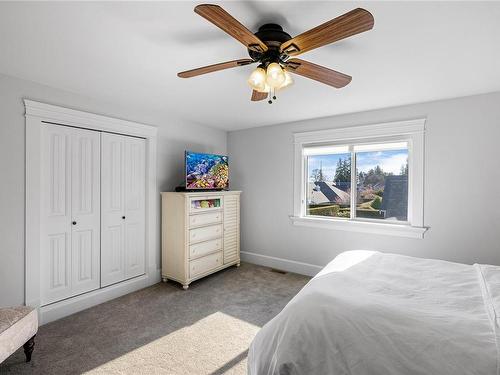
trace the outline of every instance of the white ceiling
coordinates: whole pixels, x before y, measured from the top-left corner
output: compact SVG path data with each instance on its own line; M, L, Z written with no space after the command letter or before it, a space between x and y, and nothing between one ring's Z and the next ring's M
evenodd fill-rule
M0 72L99 99L162 113L167 118L175 118L228 130L232 130L365 110L495 91L500 89L500 3L457 2L331 2L297 1L275 2L260 1L244 2L216 2L253 31L264 22L278 22L293 36L359 6L368 9L375 17L375 26L373 30L305 54L300 57L353 76L351 84L340 90L297 76L294 85L282 93L275 104L249 102L251 92L245 80L253 68L249 66L214 73L189 79L182 79L175 76L178 71L248 56L244 47L217 28L193 12L195 2L28 3L0 3Z

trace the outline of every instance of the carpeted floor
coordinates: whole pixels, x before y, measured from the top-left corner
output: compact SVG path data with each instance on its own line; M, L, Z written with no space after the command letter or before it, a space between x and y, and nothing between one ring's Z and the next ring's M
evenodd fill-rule
M233 267L193 283L186 292L175 282L162 283L97 306L41 327L38 333L32 361L26 365L22 348L0 365L1 374L117 374L246 374L246 357L248 346L259 328L277 314L285 305L307 282L310 278L290 273L284 274L273 272L268 268L243 263L240 269Z

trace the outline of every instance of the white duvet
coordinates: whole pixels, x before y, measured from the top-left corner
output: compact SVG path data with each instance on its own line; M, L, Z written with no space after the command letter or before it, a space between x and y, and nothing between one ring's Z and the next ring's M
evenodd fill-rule
M277 316L261 329L251 344L248 357L248 370L251 375L288 374L369 375L456 375L463 374L486 375L499 375L500 311L500 266L469 265L366 251L349 251L338 256L304 287Z

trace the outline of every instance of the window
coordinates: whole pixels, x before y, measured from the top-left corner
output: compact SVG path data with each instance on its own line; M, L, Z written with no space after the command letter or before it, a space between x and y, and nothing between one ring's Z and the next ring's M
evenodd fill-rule
M341 229L401 235L421 238L426 228L423 228L423 150L424 120L412 120L403 122L295 134L295 210L292 220L297 224L330 227Z
M408 142L393 143L349 145L333 147L319 147L303 148L307 166L306 207L306 216L320 216L344 218L356 218L407 222L408 218Z
M304 150L307 167L307 179L306 216L312 216L345 217L350 217L351 197L351 154L347 146L338 147L314 148Z
M353 213L355 217L408 222L408 145L406 141L397 143L377 144L361 146L353 146L356 160L356 209Z

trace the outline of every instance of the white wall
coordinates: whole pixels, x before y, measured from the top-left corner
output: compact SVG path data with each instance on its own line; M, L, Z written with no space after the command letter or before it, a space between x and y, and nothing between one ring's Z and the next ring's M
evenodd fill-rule
M242 199L242 251L259 255L245 254L246 259L292 270L315 271L316 267L305 267L293 263L276 261L258 256L263 255L323 266L340 252L352 249L371 249L404 254L419 257L435 258L468 263L480 262L500 265L500 209L498 191L500 184L500 93L489 94L312 120L232 132L228 133L228 148L231 166L232 188L243 190ZM425 193L424 224L430 227L423 240L322 229L293 226L288 218L293 212L292 180L293 172L293 132L324 129L417 118L426 117L425 174Z
M188 124L172 118L166 118L154 113L142 113L132 108L100 102L74 94L0 74L0 307L24 303L24 221L25 199L25 127L23 97L47 103L153 125L159 127L158 156L158 179L159 191L172 189L183 180L183 153L185 149L196 151L226 153L226 132L194 124ZM157 264L160 264L160 249L158 249Z

